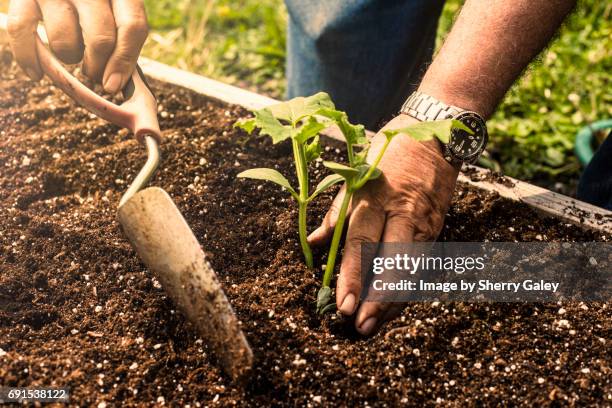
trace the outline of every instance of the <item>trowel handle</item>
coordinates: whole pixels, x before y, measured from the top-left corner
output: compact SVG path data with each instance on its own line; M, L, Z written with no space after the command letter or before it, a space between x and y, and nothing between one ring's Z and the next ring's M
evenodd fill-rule
M54 83L58 87L78 103L99 117L112 123L131 130L140 142L144 144L144 136L149 135L161 142L161 134L157 117L157 103L154 95L145 80L141 70L137 67L123 90L125 100L120 106L107 100L90 89L82 83L69 72L43 43L37 35L36 43L38 56L42 70Z

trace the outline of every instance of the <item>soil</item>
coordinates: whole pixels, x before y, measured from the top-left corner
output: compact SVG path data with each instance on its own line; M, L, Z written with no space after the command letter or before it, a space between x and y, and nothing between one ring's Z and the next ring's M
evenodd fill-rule
M161 124L165 136L163 166L151 183L165 189L173 198L201 242L228 295L254 351L256 364L252 378L243 386L233 384L216 366L214 358L138 259L115 221L119 198L144 161L146 152L126 132L101 121L75 105L47 82L29 83L11 61L10 52L2 47L0 65L0 386L69 386L72 405L104 407L104 402L129 405L254 406L310 406L485 405L608 405L612 402L611 369L612 311L607 303L517 304L414 303L372 338L358 337L350 322L332 314L320 319L313 307L322 272L304 268L296 234L297 208L287 195L273 186L259 182L235 179L238 172L256 166L276 167L285 174L292 174L289 144L273 145L266 139L247 139L245 134L232 128L233 121L247 114L243 109L218 103L179 88L153 83L159 99ZM553 219L541 219L527 207L459 184L440 239L452 241L606 241L610 236L586 232ZM333 196L333 190L311 206L311 230L320 221ZM340 146L332 146L324 152L328 159L341 155ZM311 174L316 181L325 176L321 166ZM316 253L320 266L324 254Z

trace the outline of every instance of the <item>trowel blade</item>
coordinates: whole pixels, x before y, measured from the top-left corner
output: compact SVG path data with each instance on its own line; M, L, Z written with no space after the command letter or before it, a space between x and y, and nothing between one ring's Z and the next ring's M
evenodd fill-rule
M118 214L119 222L132 245L144 263L159 281L168 295L189 320L194 324L202 338L209 346L224 370L235 380L243 379L250 371L253 361L252 351L240 327L239 322L232 309L214 271L207 261L199 243L187 223L170 197L163 189L152 187L140 191L120 207Z

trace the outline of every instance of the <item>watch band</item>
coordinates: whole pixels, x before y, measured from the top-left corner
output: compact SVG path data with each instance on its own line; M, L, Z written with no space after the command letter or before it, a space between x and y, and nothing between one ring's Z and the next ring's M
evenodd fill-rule
M443 103L435 98L421 92L416 91L410 95L401 108L400 113L408 115L422 122L429 121L434 121L450 119L455 119L461 116L462 113L468 114L469 112L461 108ZM442 144L444 159L456 168L460 168L463 163L475 163L480 154L470 159L459 158L453 151L452 142ZM485 131L484 136L486 145L486 125L483 124ZM479 117L475 112L473 114Z
M421 121L432 121L450 119L455 117L464 110L455 106L445 104L438 100L424 93L416 91L410 95L403 105L400 111L401 113L406 114Z

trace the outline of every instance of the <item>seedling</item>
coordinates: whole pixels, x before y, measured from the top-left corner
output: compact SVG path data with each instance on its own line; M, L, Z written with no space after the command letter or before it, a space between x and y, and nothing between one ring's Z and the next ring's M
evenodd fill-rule
M346 191L339 212L334 231L321 287L317 296L317 311L322 314L334 309L336 305L332 301L332 291L330 286L333 275L339 245L343 230L348 208L355 191L361 189L368 181L379 177L382 173L377 167L392 139L398 135L406 135L417 141L427 141L436 137L444 143L448 143L450 138L452 128L457 128L472 133L472 131L460 122L455 120L449 120L430 122L421 122L399 129L382 131L386 138L384 145L376 156L372 164L366 163L366 157L370 146L365 136L363 126L350 124L347 115L343 112L324 110L320 114L325 115L337 123L345 138L349 166L333 162L322 162L325 166L345 180ZM359 153L355 153L353 148L357 145L362 145L363 149Z
M340 181L345 180L346 189L334 231L321 287L317 296L317 311L322 314L333 309L331 283L341 237L349 204L355 192L363 187L368 181L380 177L381 171L377 168L391 140L399 134L406 135L417 141L427 141L436 137L447 144L453 127L472 133L470 129L458 121L450 120L417 123L401 129L382 131L387 139L371 165L366 160L370 145L366 137L364 126L351 124L346 113L335 109L334 104L326 93L319 93L309 97L300 97L262 109L253 112L255 117L238 121L235 126L242 128L250 134L256 129L260 129L260 135L270 136L274 144L291 138L298 184L298 191L292 187L286 177L276 170L268 168L255 168L239 173L238 177L264 180L273 182L284 188L297 201L299 210L298 221L299 236L306 263L310 269L314 266L312 252L307 240L307 205L322 192ZM320 156L321 148L318 133L335 123L343 134L347 149L347 165L324 160L323 165L331 170L334 174L325 177L316 187L312 194L309 193L308 164ZM358 153L354 150L358 146L362 147Z
M320 156L321 148L319 137L321 131L333 123L319 114L323 111L334 111L335 107L328 95L321 92L309 97L299 97L253 112L255 117L238 121L235 125L250 133L259 128L259 134L270 136L274 144L290 139L292 144L298 187L297 191L290 184L287 178L275 169L265 168L250 169L240 173L238 177L264 180L273 182L284 188L298 202L298 226L300 243L305 259L306 265L310 268L314 267L312 252L307 240L307 206L313 199L335 183L342 181L342 177L334 174L327 177L318 184L312 194L309 194L308 164Z

